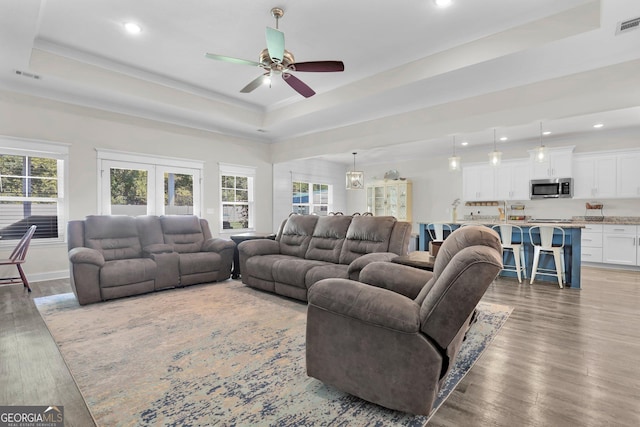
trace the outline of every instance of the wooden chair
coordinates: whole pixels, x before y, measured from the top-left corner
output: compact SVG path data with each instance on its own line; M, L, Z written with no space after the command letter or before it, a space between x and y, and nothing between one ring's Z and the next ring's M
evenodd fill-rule
M31 293L31 289L26 276L23 271L21 264L24 263L30 242L34 234L37 227L36 225L32 225L22 237L8 259L0 259L0 266L7 265L16 265L19 273L19 277L12 277L0 278L0 284L7 284L22 283L25 288Z

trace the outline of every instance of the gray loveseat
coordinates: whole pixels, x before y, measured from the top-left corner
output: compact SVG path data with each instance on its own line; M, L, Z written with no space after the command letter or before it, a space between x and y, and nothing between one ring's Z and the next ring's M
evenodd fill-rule
M71 286L81 305L173 287L225 280L229 278L235 245L232 241L212 237L207 221L191 215L161 216L142 216L136 217L113 215L87 216L84 220L70 221L68 225L68 242Z
M283 222L274 240L249 240L238 244L242 282L246 285L301 300L306 301L308 288L319 280L327 278L340 278L358 280L359 274L364 266L373 261L388 261L397 256L407 254L411 230L411 223L397 221L393 217L292 215Z
M362 270L359 282L341 279L329 279L317 282L309 291L306 339L306 363L308 375L346 392L388 408L423 415L429 414L437 394L457 355L477 304L502 267L502 249L499 237L492 229L480 226L468 226L454 231L443 243L436 259L433 273L394 263L371 263Z

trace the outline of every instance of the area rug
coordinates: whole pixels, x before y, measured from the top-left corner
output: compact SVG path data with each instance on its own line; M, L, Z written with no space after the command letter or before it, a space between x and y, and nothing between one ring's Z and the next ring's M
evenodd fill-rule
M165 291L80 307L72 293L34 299L36 304L63 356L98 426L196 426L215 425L228 426L309 426L323 425L342 426L423 426L429 417L411 415L386 409L341 392L307 376L305 368L305 342L306 304L249 288L235 281ZM479 306L478 317L469 332L450 375L434 406L434 412L469 370L512 312L509 307L483 303Z

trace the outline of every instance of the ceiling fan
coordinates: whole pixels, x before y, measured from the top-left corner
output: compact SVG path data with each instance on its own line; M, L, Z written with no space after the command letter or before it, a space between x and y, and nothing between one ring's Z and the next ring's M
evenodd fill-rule
M266 27L266 40L267 48L260 53L258 62L209 53L204 56L208 58L222 61L259 67L267 72L258 77L241 89L241 93L249 93L263 84L270 84L271 79L280 75L285 82L300 94L307 98L314 95L316 92L290 72L339 72L344 71L344 65L342 61L324 61L296 62L292 53L284 48L284 33L278 30L278 21L284 14L284 9L273 7L270 14L276 19L276 29Z

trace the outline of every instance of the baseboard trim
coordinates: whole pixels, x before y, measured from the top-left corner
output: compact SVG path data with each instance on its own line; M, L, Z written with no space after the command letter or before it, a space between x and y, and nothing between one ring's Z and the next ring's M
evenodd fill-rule
M58 270L60 271L55 271L40 273L28 273L27 277L30 283L40 282L44 281L69 278L69 270Z

